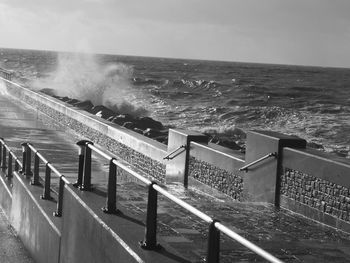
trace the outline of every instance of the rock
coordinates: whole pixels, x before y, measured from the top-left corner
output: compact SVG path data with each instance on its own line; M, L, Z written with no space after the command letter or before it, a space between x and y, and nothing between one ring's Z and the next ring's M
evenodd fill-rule
M233 132L235 135L235 137L237 137L241 139L245 139L247 136L246 132L243 130L239 128L234 128Z
M91 113L102 118L106 119L110 117L115 115L116 113L113 111L102 105L98 105L91 108L90 113Z
M168 143L168 135L161 135L163 136L154 137L153 139L157 140L157 141L167 145Z
M106 107L102 105L96 105L98 106L94 106L91 110L90 113L95 114L96 114L101 111L105 109L106 109Z
M166 131L155 130L157 129L146 128L148 129L144 130L143 135L144 135L148 137L153 138L161 136L169 134L168 133L167 129Z
M114 116L111 121L112 122L122 126L123 124L124 126L124 123L128 122L132 122L133 124L134 120L134 117L128 114L123 114L115 116ZM135 126L136 128L136 125Z
M237 143L232 140L220 140L217 144L221 146L229 148L233 150L240 150L242 149Z
M240 150L243 148L239 145L234 141L229 139L223 138L219 138L215 136L208 141L210 142L224 147L229 148L233 150Z
M206 133L204 134L212 138L210 138L209 142L211 143L218 144L219 144L219 138L218 138L215 136L211 137L211 136L210 134L206 134Z
M55 95L51 89L43 89L42 92L52 96L64 102L70 103L74 106L91 113L97 116L136 132L145 136L149 137L162 143L167 144L168 140L168 132L169 126L165 129L162 123L153 119L149 117L140 117L136 118L129 114L117 114L112 110L102 105L94 106L90 100L80 101L76 99L72 99L68 97L60 97Z
M128 129L134 130L132 129L136 128L135 124L132 122L124 122L124 124L122 126Z
M143 134L144 131L143 130L138 128L135 128L132 130L138 133Z
M95 115L98 116L104 119L106 119L114 115L116 113L108 109L104 109L106 110L102 110Z
M53 89L47 88L43 88L45 89L41 89L40 92L41 92L48 95L53 97L56 96L56 91Z
M143 117L136 119L135 123L137 128L144 130L145 130L148 128L154 129L157 130L161 130L164 128L162 123L153 119L149 117Z
M307 146L314 149L324 149L324 146L318 143L312 142L307 142Z
M94 106L90 100L88 100L86 101L78 102L74 104L73 105L81 109L86 111L90 111Z
M76 99L70 99L65 102L71 104L79 103L80 101Z
M61 97L60 100L62 100L64 102L71 100L69 97Z

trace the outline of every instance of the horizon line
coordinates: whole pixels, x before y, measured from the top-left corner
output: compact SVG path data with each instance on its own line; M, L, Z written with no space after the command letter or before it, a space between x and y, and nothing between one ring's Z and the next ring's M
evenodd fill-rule
M102 55L117 56L124 57L138 57L149 58L181 60L203 61L210 62L236 63L256 64L265 65L287 66L306 67L323 68L346 69L350 69L350 67L340 66L323 66L319 65L297 64L282 63L272 62L263 62L259 61L255 62L251 61L236 61L232 60L210 59L187 58L179 57L165 57L159 56L141 55L137 55L110 53L82 51L74 51L54 49L47 49L25 48L2 47L1 47L0 48L1 49L21 50L36 51L52 52L61 53L70 53L83 54Z

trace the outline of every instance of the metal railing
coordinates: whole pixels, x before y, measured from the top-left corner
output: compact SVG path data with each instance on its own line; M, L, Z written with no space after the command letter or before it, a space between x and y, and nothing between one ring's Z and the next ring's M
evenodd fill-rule
M254 165L259 163L267 159L272 157L277 158L277 153L275 152L271 153L270 153L250 163L240 168L239 167L239 171L243 171L248 172L249 168Z
M6 70L2 68L0 68L0 77L2 77L7 80L11 81L13 76L13 72Z
M160 246L157 242L157 210L158 192L162 195L201 219L208 224L208 242L206 262L213 263L219 262L220 244L220 232L226 235L270 262L277 263L283 262L272 255L249 241L222 224L217 220L209 216L160 187L157 183L146 178L138 173L128 166L94 146L92 142L84 140L77 143L80 147L79 156L78 179L74 186L86 191L92 191L91 178L91 155L93 151L109 161L109 170L106 205L102 210L107 213L118 213L117 205L117 169L121 169L144 183L148 188L148 195L146 221L146 228L144 240L140 242L142 248L150 250L155 250ZM3 172L7 171L6 175L8 179L12 178L13 162L15 163L14 171L23 173L26 177L32 177L31 185L41 185L40 181L44 180L42 199L51 199L51 171L60 179L58 195L57 206L54 216L62 217L62 209L64 185L70 183L61 173L37 151L31 143L22 143L23 165L6 144L2 138L0 138L0 165ZM40 160L45 166L45 178L41 179L39 172ZM32 172L32 152L34 155L34 163Z
M212 218L194 207L168 192L154 181L147 179L126 165L94 146L93 142L87 141L81 141L76 144L80 146L79 159L79 168L77 181L74 185L82 190L90 191L92 189L91 180L91 153L93 151L109 161L109 170L106 205L102 210L107 213L118 213L116 205L117 195L117 169L122 169L148 186L148 196L146 220L146 228L144 240L139 243L143 249L154 250L158 248L157 237L157 208L158 192L173 202L204 221L209 224L208 231L208 242L206 262L212 263L219 262L220 244L220 232L226 235L270 262L279 263L283 262L272 255L231 230L217 220Z
M23 155L22 164L10 148L6 144L4 140L0 137L0 158L1 168L4 173L7 169L6 177L11 180L12 176L12 171L19 172L24 175L28 178L32 177L31 184L34 185L41 185L40 181L44 181L43 189L43 193L40 197L43 199L48 200L52 199L51 194L53 190L51 187L51 173L53 172L59 179L59 187L57 195L57 206L56 210L53 214L59 218L62 214L62 208L63 198L64 184L71 184L61 173L36 150L32 144L28 143L22 143L22 151ZM41 178L39 172L40 160L45 166L45 175L44 179ZM34 154L34 158L33 171L32 170L32 153ZM15 164L13 171L13 159ZM8 152L8 159L7 157Z
M171 160L178 156L179 155L184 151L186 150L186 145L181 145L170 153L168 154L164 157L162 158L165 160ZM182 149L184 149L183 151L179 152L178 151Z
M45 166L45 175L44 180L43 193L41 196L42 199L48 200L52 199L51 195L51 191L54 191L51 187L51 177L52 171L59 179L59 187L57 195L58 196L57 201L57 206L56 210L53 214L57 217L62 217L62 212L64 185L70 183L63 174L60 173L47 159L42 156L39 152L32 144L28 143L22 143L23 161L24 164L22 173L28 176L33 176L31 184L34 185L41 185L40 181L41 177L40 178L39 172L40 160ZM34 162L33 173L31 167L32 162L31 158L32 152L34 155Z
M0 169L5 173L7 168L6 178L11 179L12 177L12 172L15 171L19 171L19 170L23 165L13 152L6 144L3 138L0 138ZM7 157L8 154L8 159Z

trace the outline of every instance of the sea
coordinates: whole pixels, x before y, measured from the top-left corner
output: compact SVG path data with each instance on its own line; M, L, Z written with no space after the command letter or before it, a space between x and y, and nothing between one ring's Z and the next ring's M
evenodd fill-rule
M84 100L90 100L96 105L101 104L118 111L140 116L147 115L169 126L225 136L243 145L248 130L270 130L300 137L307 140L310 146L328 152L350 159L350 68L339 68L215 61L96 54L12 49L0 48L0 67L13 71L15 80L34 90L51 89L58 95Z

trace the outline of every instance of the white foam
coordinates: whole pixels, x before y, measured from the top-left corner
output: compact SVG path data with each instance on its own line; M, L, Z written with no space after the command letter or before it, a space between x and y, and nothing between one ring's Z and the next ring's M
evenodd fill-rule
M38 90L46 88L53 89L56 95L61 96L65 96L81 100L89 100L95 105L103 105L115 111L137 115L145 115L145 109L134 106L130 103L133 91L132 86L129 81L133 73L132 67L121 63L116 63L105 65L100 65L97 61L95 55L84 53L60 53L58 56L58 64L56 70L47 77L33 81L31 85L34 89Z

